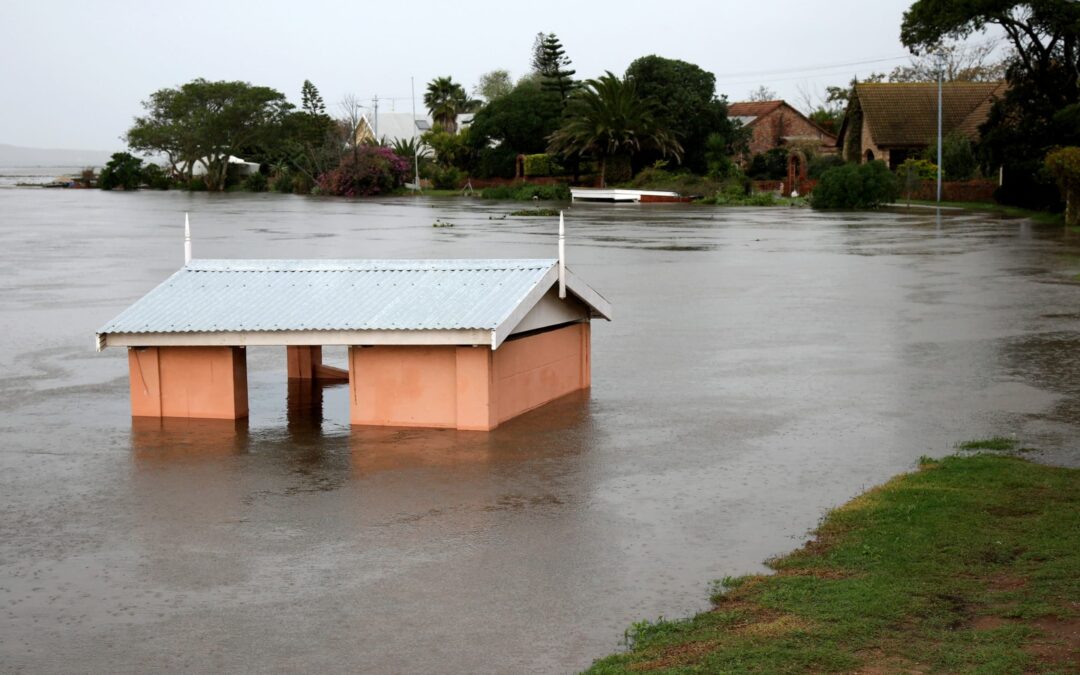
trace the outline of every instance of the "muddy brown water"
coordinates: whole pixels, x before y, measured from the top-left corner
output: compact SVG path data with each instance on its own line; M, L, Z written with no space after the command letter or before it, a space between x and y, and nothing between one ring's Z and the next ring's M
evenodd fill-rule
M593 326L593 388L516 419L490 434L445 431L349 429L346 390L288 391L282 349L249 349L251 419L244 423L133 423L128 413L126 360L122 351L93 352L93 331L180 266L183 211L191 211L196 257L554 257L557 226L549 219L500 218L518 205L447 199L346 201L284 196L1 190L0 195L0 432L0 670L13 672L280 671L369 672L571 672L618 648L623 631L634 620L685 615L706 608L709 580L764 569L760 561L798 546L826 509L969 438L1013 434L1041 461L1080 464L1080 237L1022 220L927 211L834 215L794 209L726 210L688 206L574 206L568 213L570 267L613 302L617 321ZM302 409L311 396L322 397L321 413Z

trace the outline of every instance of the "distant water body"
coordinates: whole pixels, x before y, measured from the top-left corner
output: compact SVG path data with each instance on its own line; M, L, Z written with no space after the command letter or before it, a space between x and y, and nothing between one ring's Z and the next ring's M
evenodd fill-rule
M8 188L23 185L42 185L52 182L58 178L64 176L74 177L80 175L85 166L46 166L14 167L0 166L0 188Z

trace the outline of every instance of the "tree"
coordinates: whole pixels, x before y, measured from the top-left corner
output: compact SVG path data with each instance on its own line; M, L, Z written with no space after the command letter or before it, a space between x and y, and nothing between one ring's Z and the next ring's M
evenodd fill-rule
M301 88L302 110L309 115L325 115L326 111L324 102L318 90L310 80L305 80Z
M544 90L538 80L525 78L511 92L490 102L476 114L470 126L470 142L477 151L497 145L511 154L531 154L544 152L547 146L547 138L558 128L562 106L557 94Z
M466 112L471 112L478 107L478 102L468 98L464 89L460 84L453 82L452 77L437 77L428 83L426 92L423 100L435 123L450 133L455 133L457 129L457 115Z
M816 209L872 209L895 200L899 193L899 189L896 178L882 161L873 161L863 164L845 164L825 171L811 194L811 206Z
M933 54L925 53L911 57L909 65L895 67L889 75L889 82L928 82L937 80L939 68L937 53L944 57L942 72L944 81L994 82L1004 80L1007 63L1005 59L994 57L999 41L989 40L981 43L970 45L957 42L941 46Z
M513 90L513 85L509 71L502 69L497 69L488 72L480 76L479 80L473 91L474 96L478 96L488 103L509 93Z
M977 168L978 163L970 140L964 135L956 130L944 136L942 143L942 167L943 175L949 180L967 180L972 178ZM937 162L937 142L935 138L928 147L923 158L932 162Z
M280 138L280 128L286 115L293 107L279 91L239 81L209 81L200 78L174 89L164 89L154 93L142 106L148 111L144 117L137 117L127 136L129 146L140 152L163 152L173 161L184 161L189 180L196 161L206 162L207 170L207 184L211 189L223 190L226 183L229 156L246 150L263 151Z
M654 102L640 98L633 80L622 80L609 71L599 78L586 81L583 88L576 93L568 105L564 122L550 138L549 151L568 157L591 155L599 161L602 187L606 185L607 162L612 158L624 158L628 161L635 154L649 148L678 159L682 152L682 147L671 132L656 123Z
M652 55L635 59L626 70L625 78L633 81L639 95L654 102L656 123L673 134L685 150L681 164L699 174L709 170L710 158L714 168L724 164L717 155L720 151L730 156L737 153L746 137L727 116L727 103L715 96L715 76L696 65L683 61ZM646 166L660 157L654 153L645 152L638 157Z
M1067 225L1074 226L1080 225L1080 147L1067 147L1053 150L1046 156L1045 163L1048 170L1057 181L1064 196L1066 202L1065 221Z
M1000 201L1034 207L1051 207L1060 203L1054 184L1044 171L1043 158L1051 147L1061 144L1080 144L1080 125L1076 124L1080 94L1080 3L1069 0L1040 0L1036 2L1020 2L1016 0L916 0L904 14L901 30L901 41L916 54L933 52L949 41L961 40L994 25L1003 31L1012 50L1006 71L1009 87L1004 96L995 103L986 122L981 129L980 156L986 168L1004 167L1005 183L997 195Z
M762 85L748 93L748 101L761 102L772 101L777 99L777 95L775 91L763 85Z
M104 190L119 188L126 190L136 190L143 182L143 171L142 160L126 152L112 154L108 163L103 167L98 180L98 187Z
M568 68L573 62L565 55L565 51L560 41L554 33L545 34L541 32L537 34L534 42L532 64L534 72L540 76L545 90L555 92L559 95L560 100L565 104L576 85L573 75L577 72Z
M320 176L338 166L346 141L343 126L326 114L325 105L317 89L309 80L305 80L301 89L302 109L285 115L281 128L277 155L273 164L283 164L307 177L306 185L314 185Z
M338 104L340 115L337 119L337 123L346 142L347 147L355 157L360 142L358 136L361 124L364 119L361 103L356 95L350 93L344 95Z

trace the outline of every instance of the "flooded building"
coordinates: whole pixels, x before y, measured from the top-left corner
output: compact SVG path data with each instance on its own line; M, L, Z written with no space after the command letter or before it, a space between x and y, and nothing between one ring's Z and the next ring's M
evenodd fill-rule
M100 329L96 346L128 348L132 416L236 419L248 416L246 347L285 346L289 378L349 381L350 418L353 425L408 426L485 430L561 396L590 386L591 319L611 319L610 304L556 259L475 260L193 260ZM322 365L321 348L328 345L348 346L348 371Z

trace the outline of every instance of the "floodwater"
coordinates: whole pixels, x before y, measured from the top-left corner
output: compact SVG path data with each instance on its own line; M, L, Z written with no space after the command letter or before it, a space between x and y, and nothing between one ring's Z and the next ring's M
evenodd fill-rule
M980 215L931 212L826 215L795 209L739 210L686 206L575 206L568 211L569 266L614 303L616 321L593 326L593 388L511 421L493 433L349 428L346 390L288 391L282 349L249 349L251 420L241 423L134 422L129 418L125 353L93 351L93 331L180 266L183 212L191 211L196 257L555 257L557 224L551 219L501 218L518 205L449 199L327 200L286 196L0 190L0 434L0 672L285 671L364 672L571 672L614 650L630 622L703 610L711 579L764 569L760 561L798 546L826 509L969 438L1014 434L1041 461L1080 465L1080 242L1061 229ZM322 398L321 413L304 407ZM436 217L456 227L432 228Z

